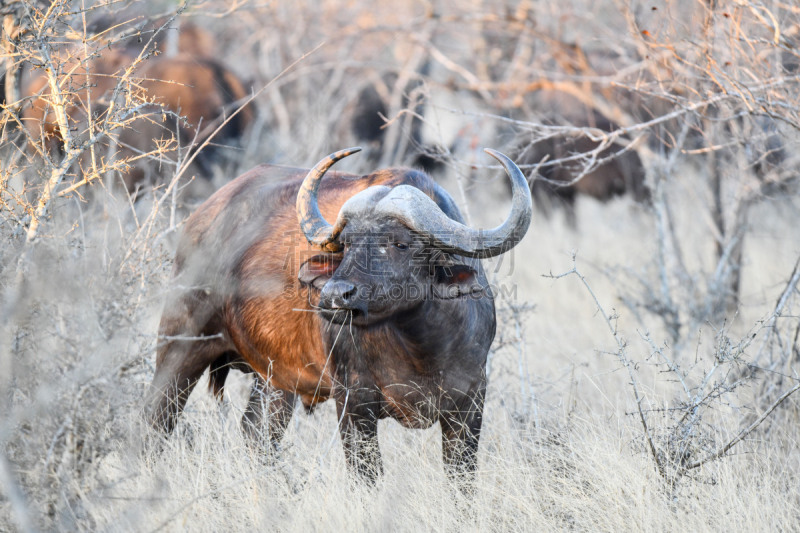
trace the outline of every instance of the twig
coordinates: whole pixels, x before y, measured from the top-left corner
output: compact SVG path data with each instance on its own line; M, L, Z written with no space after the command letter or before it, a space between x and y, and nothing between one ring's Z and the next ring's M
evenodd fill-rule
M736 437L720 448L716 451L701 459L684 467L688 470L699 467L711 461L719 458L723 456L735 445L745 438L763 422L779 405L800 388L800 383L797 383L780 397L755 421L748 427L740 432Z
M611 317L607 314L585 278L577 269L576 253L572 254L573 267L569 271L556 275L550 274L543 277L558 279L573 275L577 276L593 300L598 311L602 316L612 336L617 344L618 349L616 355L618 359L626 369L630 378L630 383L633 390L640 422L644 431L649 450L653 458L658 471L666 479L667 473L658 453L642 406L643 398L639 391L638 381L634 372L634 366L625 354L626 344L612 323Z

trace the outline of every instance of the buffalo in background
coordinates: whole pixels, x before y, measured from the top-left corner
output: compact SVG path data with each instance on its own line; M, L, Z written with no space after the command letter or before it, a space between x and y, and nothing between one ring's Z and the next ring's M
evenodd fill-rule
M617 196L629 194L638 202L647 202L651 195L646 183L646 172L640 157L635 151L615 142L599 151L594 160L612 159L596 166L575 183L569 184L583 173L587 162L581 155L590 153L602 144L602 140L594 140L586 135L576 132L567 134L561 133L538 140L528 135L518 135L509 154L521 167L530 169L529 181L534 199L542 212L549 216L554 207L562 206L565 210L568 221L573 227L576 223L575 204L577 195L589 196L602 202L606 202ZM596 111L588 108L570 97L562 94L539 94L534 105L540 112L541 122L547 125L570 126L577 128L591 128L605 132L616 131L619 126Z
M214 166L224 163L223 147L237 146L252 121L253 111L245 106L211 139L212 134L246 99L248 92L241 79L211 56L213 38L195 24L183 23L178 29L163 28L163 39L149 40L161 23L130 27L119 36L111 36L112 21L100 19L89 27L96 32L95 41L108 40L110 44L79 66L79 51L68 47L58 53L64 72L71 70L67 86L72 96L66 113L77 132L86 131L89 109L95 120L102 120L111 106L122 104L129 91L143 89L150 104L141 109L141 117L104 144L110 158L116 150L132 161L131 168L121 174L126 188L131 192L144 185L159 184L177 161L178 153L183 159L208 140L209 144L197 153L192 171L205 178L212 177ZM47 78L41 71L30 69L24 74L22 94L31 101L23 107L21 117L34 142L44 137L49 151L57 150L61 142L52 108L48 100L49 90ZM115 93L120 78L139 55L147 56L131 75L131 85ZM142 156L155 150L158 145L169 145L170 149L162 155Z
M422 133L425 108L422 77L428 74L428 65L426 62L417 74L403 86L397 73L389 72L369 80L361 86L352 107L350 123L351 131L357 143L363 146L370 165L374 166L403 165L421 169L431 174L441 167L441 148L424 142ZM395 118L396 123L390 126L399 129L394 136L390 135L388 121L392 119L393 109L408 110Z

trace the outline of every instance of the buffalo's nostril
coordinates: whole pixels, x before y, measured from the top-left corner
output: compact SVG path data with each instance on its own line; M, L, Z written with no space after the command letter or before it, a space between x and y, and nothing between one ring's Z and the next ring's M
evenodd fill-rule
M356 287L351 284L350 283L351 287L349 289L341 293L341 297L343 301L348 302L353 299L353 298L356 294Z
M322 295L322 300L328 303L331 308L341 307L348 308L353 302L357 294L357 289L355 285L347 281L339 280L331 280L323 286Z

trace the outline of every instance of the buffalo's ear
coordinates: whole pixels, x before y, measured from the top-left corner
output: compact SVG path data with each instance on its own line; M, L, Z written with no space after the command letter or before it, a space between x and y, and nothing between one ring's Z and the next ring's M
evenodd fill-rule
M298 279L303 286L312 286L317 289L321 289L333 275L342 260L342 254L320 254L313 256L301 264L298 274Z
M461 263L438 264L434 268L433 295L438 298L445 299L449 299L471 294L478 294L485 289L480 283L478 279L477 272L474 267L468 264Z

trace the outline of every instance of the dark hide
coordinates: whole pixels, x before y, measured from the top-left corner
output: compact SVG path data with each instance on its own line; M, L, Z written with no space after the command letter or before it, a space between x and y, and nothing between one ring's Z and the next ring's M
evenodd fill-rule
M430 174L442 168L440 147L423 143L421 118L424 113L424 104L421 92L422 84L419 79L413 79L404 87L398 87L398 75L390 72L385 74L375 81L371 81L362 86L355 101L350 122L352 132L358 144L366 147L365 152L371 165L385 164L389 165L400 164L422 169ZM391 125L386 123L393 118L391 103L396 91L401 91L401 107L408 110L412 113L402 115ZM390 127L403 129L395 145L391 146L387 143L387 130ZM425 76L429 67L425 64L420 75Z
M590 152L601 144L584 135L553 136L542 140L526 138L516 140L516 147L510 151L510 156L520 165L539 165L538 174L542 179L528 178L532 183L531 191L538 207L548 216L555 206L564 206L569 223L575 224L575 200L578 195L588 196L603 202L628 193L638 202L649 202L650 194L645 182L645 170L642 162L635 150L626 150L622 144L614 143L599 152L597 159L614 158L596 167L572 185L562 185L570 182L580 175L584 167L583 161L579 160L554 163L554 161ZM595 112L573 103L556 119L545 119L544 123L567 124L577 127L595 128L605 132L615 131L619 126ZM562 101L560 99L547 99L548 106ZM558 113L558 109L551 109L550 113ZM535 170L525 170L530 174ZM576 112L576 108L584 112Z

